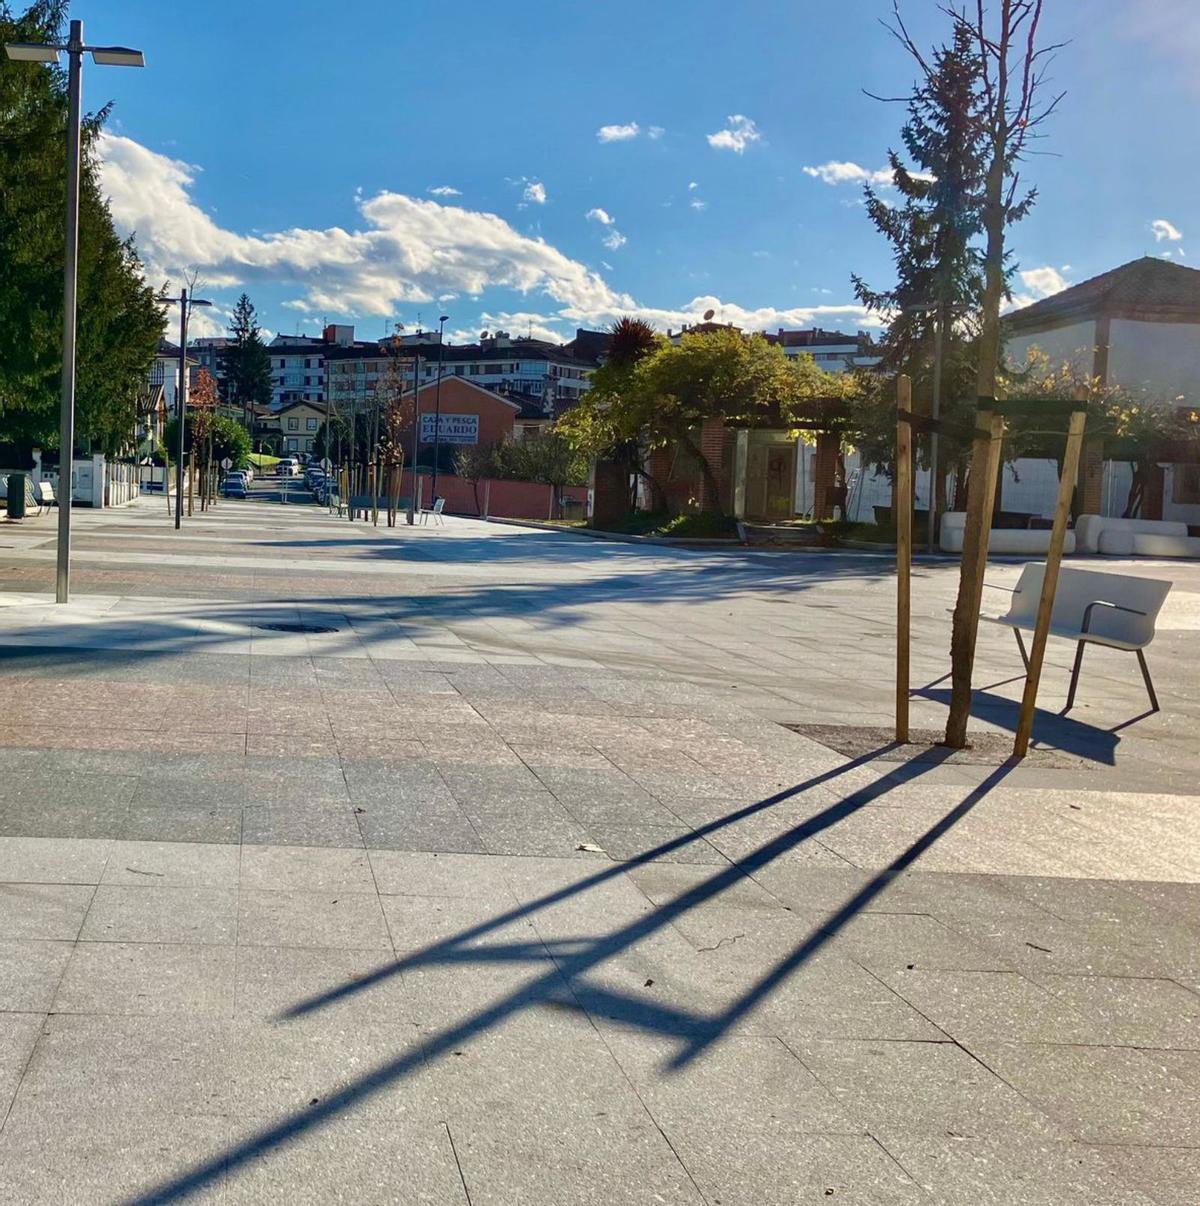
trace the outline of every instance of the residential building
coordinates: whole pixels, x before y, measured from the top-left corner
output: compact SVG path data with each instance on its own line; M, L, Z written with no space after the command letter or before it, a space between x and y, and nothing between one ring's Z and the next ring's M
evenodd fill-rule
M1067 364L1107 385L1118 385L1151 403L1191 411L1200 406L1200 270L1147 255L1008 314L1006 318L1006 354L1011 364L1023 364L1035 347L1048 357L1052 368ZM1143 517L1172 519L1200 525L1200 470L1195 464L1195 448L1182 446L1165 451L1143 505ZM1087 441L1081 468L1081 512L1119 515L1124 500L1128 468L1121 463L1105 462L1099 440Z
M766 334L766 340L782 347L785 354L791 357L809 354L820 368L830 372L839 373L878 364L881 358L869 333L861 330L854 334L829 331L816 327L811 329L792 330L778 329L775 334Z
M325 405L304 401L287 404L272 413L279 425L280 439L280 451L284 453L313 452L316 435L325 421Z
M197 367L190 370L190 380L194 383L196 375L200 369L205 369L215 380L220 394L224 395L225 373L221 361L221 352L237 341L226 337L204 337L189 342L189 358L194 358Z

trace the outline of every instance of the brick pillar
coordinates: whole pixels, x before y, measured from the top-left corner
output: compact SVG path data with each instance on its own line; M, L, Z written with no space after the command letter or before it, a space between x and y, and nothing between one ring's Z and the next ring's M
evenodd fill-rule
M698 495L700 511L711 511L723 509L721 495L725 476L723 462L725 435L723 419L716 417L705 421L701 427L699 443L700 450L710 469L717 484L715 490L707 477L702 472Z
M668 484L673 453L671 448L660 447L652 450L648 459L646 467L651 480L652 510L659 510L667 505L666 489Z
M596 460L592 465L590 479L592 501L591 526L601 529L621 524L627 516L629 505L628 473L625 466L611 460Z
M832 518L832 508L834 488L840 447L840 437L835 434L823 432L817 435L813 474L814 487L813 508L813 519L824 520Z
M1103 460L1103 441L1098 438L1085 440L1080 461L1076 497L1076 514L1100 514L1102 502Z

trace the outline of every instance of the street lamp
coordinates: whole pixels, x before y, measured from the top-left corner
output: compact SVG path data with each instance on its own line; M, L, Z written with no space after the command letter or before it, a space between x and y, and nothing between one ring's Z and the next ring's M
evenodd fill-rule
M198 306L212 306L210 301L189 297L186 287L181 289L180 297L159 296L158 301L168 304L179 304L180 311L179 387L177 397L177 413L179 421L176 504L174 525L177 531L181 527L182 507L182 482L188 386L187 361L187 334L188 320L191 308Z
M931 409L932 426L930 432L930 496L927 515L927 543L930 554L936 552L938 463L939 457L939 433L936 426L940 416L940 402L943 354L944 327L949 317L963 313L969 308L963 304L947 303L938 299L912 302L901 307L902 312L920 314L932 312L936 313L934 340L934 354Z
M444 325L448 320L448 316L439 316L439 340L437 370L437 382L435 392L435 430L434 453L432 473L430 506L435 505L437 497L436 492L440 438L440 392L443 368L444 340Z
M56 603L65 604L69 596L71 499L71 477L73 465L76 340L76 312L78 257L78 223L80 190L82 55L89 51L97 65L143 67L143 52L123 47L89 47L83 43L83 22L73 19L69 26L69 37L66 43L7 43L4 50L10 60L58 65L60 51L69 56L68 91L66 232L64 266L63 364L61 382L60 440L60 468L56 584Z

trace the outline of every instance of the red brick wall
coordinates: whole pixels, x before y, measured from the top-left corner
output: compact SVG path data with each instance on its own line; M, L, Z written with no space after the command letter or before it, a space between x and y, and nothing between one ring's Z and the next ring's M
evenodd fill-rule
M814 460L814 491L813 518L817 520L830 519L832 515L832 495L835 482L840 441L837 435L826 433L818 433L816 440L816 450Z
M512 438L515 418L519 411L513 404L458 377L443 377L441 387L440 410L442 414L479 415L479 445L486 446ZM437 413L437 382L423 384L419 392L419 412L424 415ZM403 443L407 452L411 449L411 426Z
M552 488L542 483L493 479L488 496L487 485L483 480L478 483L478 506L474 484L451 474L438 473L437 494L446 499L445 510L447 514L478 516L486 500L489 514L499 518L518 518L544 520L549 518ZM560 494L586 505L587 487L565 487ZM425 507L431 506L429 474L419 475L422 480L422 502ZM411 473L405 469L401 494L407 497L411 489ZM559 510L556 502L555 518Z

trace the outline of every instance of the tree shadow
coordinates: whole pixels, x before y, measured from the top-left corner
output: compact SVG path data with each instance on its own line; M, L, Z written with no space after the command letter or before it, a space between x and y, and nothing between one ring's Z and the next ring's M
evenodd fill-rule
M139 1206L175 1202L217 1181L227 1172L316 1129L380 1091L517 1014L534 1007L549 1006L602 1015L679 1042L666 1070L678 1070L697 1059L833 938L845 925L966 815L1005 777L1011 764L999 767L856 893L726 1009L715 1015L648 1002L587 982L586 974L772 863L777 858L883 796L895 786L929 772L932 763L904 764L764 843L760 847L631 922L603 935L548 943L508 942L482 947L473 944L501 928L586 893L631 869L661 858L709 835L874 761L885 750L877 750L661 844L408 955L366 976L292 1005L276 1019L282 1023L315 1014L331 1004L351 998L404 971L439 965L465 967L550 960L554 965L455 1024L447 1026L401 1056L383 1064L305 1110L263 1130L191 1170L132 1199Z

